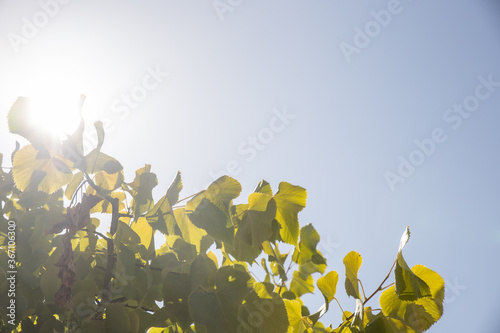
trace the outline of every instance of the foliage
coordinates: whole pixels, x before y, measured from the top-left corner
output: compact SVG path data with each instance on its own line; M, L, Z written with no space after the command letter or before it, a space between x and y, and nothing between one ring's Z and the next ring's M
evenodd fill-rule
M155 201L152 193L159 180L149 164L137 170L133 181L125 181L122 165L115 159L101 152L104 135L101 123L95 124L99 142L94 150L84 155L82 138L83 122L76 132L62 143L32 126L25 116L30 101L19 97L9 113L9 129L30 141L12 154L12 169L0 168L0 256L1 332L11 329L26 332L241 332L423 332L439 319L443 313L444 281L438 274L421 265L409 268L401 253L409 238L409 229L405 230L393 267L377 289L367 298L357 273L362 265L362 256L354 251L345 255L345 291L357 301L353 314L345 310L338 326L326 326L319 321L334 301L340 277L336 271L327 271L327 261L317 247L320 236L311 224L299 228L298 214L306 205L307 191L300 187L282 181L275 194L267 181L261 181L245 203L235 204L233 200L240 196L241 185L226 175L213 182L207 189L181 200L182 180L179 172L163 197ZM302 303L301 296L315 291L316 287L324 297L324 305L314 314ZM16 295L15 326L8 308L9 271L16 271ZM380 309L373 309L366 304L381 290ZM265 273L261 282L251 272L258 266ZM109 232L100 232L101 219L110 222ZM160 233L165 236L165 244L156 244L154 235ZM384 285L394 269L395 284ZM281 252L285 243L294 250L288 253Z

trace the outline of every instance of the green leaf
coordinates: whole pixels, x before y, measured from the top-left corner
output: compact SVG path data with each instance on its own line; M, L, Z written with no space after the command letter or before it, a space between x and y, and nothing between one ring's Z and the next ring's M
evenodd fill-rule
M81 333L106 333L106 328L105 323L104 321L96 320L93 320L86 322L82 325L82 329Z
M316 272L323 274L326 268L326 260L320 252L316 248L320 240L320 236L312 225L308 224L301 229L300 234L300 241L293 254L293 261L299 264L299 271L306 276Z
M61 281L58 277L59 269L52 264L47 266L47 270L42 274L40 282L40 286L44 296L46 302L54 302L55 298L55 295L59 289L61 285Z
M299 301L295 300L283 299L287 313L288 320L291 330L288 330L288 332L303 332L303 325L301 304Z
M137 170L135 178L133 182L128 184L132 190L133 199L132 206L133 213L136 218L151 209L153 202L152 191L154 187L159 183L155 174L151 172L151 165L146 164L143 168Z
M281 226L280 235L284 242L294 245L297 245L299 234L299 230L298 213L306 206L307 192L304 188L292 185L286 182L281 182L278 191L274 196L277 206L277 211L276 218Z
M18 97L11 107L8 114L7 119L9 129L10 133L17 134L22 136L29 140L31 132L33 131L33 124L30 123L30 119L31 119L29 110L31 102L29 98L23 97Z
M262 180L257 186L254 192L258 193L262 193L267 194L271 196L273 196L272 188L268 182L264 180Z
M105 133L104 130L103 122L101 121L96 121L94 124L94 126L96 130L98 138L98 143L96 148L99 152L100 151L104 142Z
M140 236L133 230L130 227L130 226L120 220L119 219L117 226L117 230L113 237L115 239L125 244L130 244L135 245L140 244L141 240Z
M232 178L227 176L223 176L211 184L206 190L192 198L186 205L186 213L188 217L194 225L205 230L210 235L220 241L231 243L234 236L234 228L230 219L229 208L234 198L238 197L241 191L241 186L237 181Z
M274 284L269 284L259 283L254 285L254 289L246 296L242 305L239 310L238 317L238 327L237 332L270 332L283 333L287 332L288 326L288 319L285 305L283 301L273 290Z
M190 280L191 290L197 290L201 286L207 289L213 287L214 283L214 278L217 271L217 268L214 262L205 254L200 254L191 264L190 272L189 276Z
M191 318L189 314L188 303L188 298L191 292L190 285L190 279L188 274L180 274L172 272L167 274L163 281L162 292L165 307L166 307L172 318L184 328L188 326L191 322Z
M140 237L141 241L140 243L145 246L146 250L147 248L148 250L152 240L153 234L153 228L150 226L145 217L140 217L137 221L133 222L131 226L131 229Z
M21 191L25 191L30 187L31 189L41 191L49 194L53 193L71 181L73 177L73 173L68 166L70 162L65 160L63 157L52 154L41 157L38 155L39 151L35 149L33 145L27 145L17 152L14 157L13 164L13 177L17 188Z
M401 332L392 321L381 313L379 313L367 324L365 329L365 333L397 333Z
M299 297L307 293L313 293L314 291L314 280L312 276L310 275L306 275L302 274L298 271L294 271L292 280L290 284L290 290L293 292Z
M403 258L402 253L399 252L395 269L395 286L396 292L400 299L408 301L414 301L420 298L425 297L430 297L431 293L428 285L411 271L406 263Z
M260 253L262 249L262 243L270 239L273 233L272 223L276 215L276 205L272 197L266 194L258 193L252 193L249 197L249 203L248 210L244 211L241 220L238 222L239 226L235 235L234 242L235 251L234 256L239 260L244 260L251 263Z
M179 228L182 235L183 240L191 244L195 245L198 252L202 251L202 242L203 238L207 235L206 230L199 228L192 223L190 219L187 218L184 208L179 208L174 211L175 220Z
M147 220L155 230L159 230L161 232L166 235L180 235L180 231L176 223L173 213L171 204L168 199L167 195L165 195L155 204L153 208L149 210L146 216Z
M111 174L108 173L104 171L100 171L96 173L95 172L94 180L95 184L101 188L102 189L109 192L114 190L118 188L123 184L124 178L123 171L118 172Z
M106 321L105 325L106 329L106 332L110 333L121 332L129 332L130 328L130 324L125 307L119 303L111 303L106 306Z
M178 226L173 212L172 207L178 200L180 191L182 190L182 183L179 171L166 193L154 206L148 213L146 217L153 228L161 232L166 235L181 235L181 231Z
M421 279L412 272L403 258L402 251L410 237L409 227L408 226L402 236L397 256L397 260L395 270L395 289L400 299L408 301L414 301L423 297L431 297L431 292L429 286Z
M430 287L431 293L430 297L424 298L420 298L414 301L404 301L396 294L395 285L384 291L381 295L380 302L384 315L400 321L414 330L418 332L423 332L432 326L435 322L441 318L443 311L444 289L444 280L435 272L421 265L417 265L412 268L412 272L426 283Z
M323 276L319 278L318 277L317 284L318 288L322 293L329 303L330 302L334 299L336 293L336 289L339 278L338 273L334 271L330 271L330 272Z
M75 174L72 179L70 183L67 186L65 190L65 195L68 200L71 200L76 190L83 180L84 176L82 172L78 172L80 173Z
M205 291L200 289L192 293L189 298L189 309L198 331L198 326L204 327L208 333L231 332L236 332L238 327L238 315L239 309L245 297L250 293L251 289L248 285L250 278L249 274L236 266L223 266L217 272L215 278L216 289L213 291Z
M174 179L168 189L166 195L167 199L171 206L175 205L179 199L179 195L183 187L181 176L181 173L178 171L175 178Z
M97 148L89 152L85 157L87 166L86 171L87 173L91 174L102 171L106 172L108 174L113 174L123 170L121 163L112 157L106 154L101 152Z
M343 260L344 266L345 264L346 273L345 288L348 295L353 297L357 299L360 299L358 280L357 274L362 262L362 258L360 254L354 251L352 251L346 255Z

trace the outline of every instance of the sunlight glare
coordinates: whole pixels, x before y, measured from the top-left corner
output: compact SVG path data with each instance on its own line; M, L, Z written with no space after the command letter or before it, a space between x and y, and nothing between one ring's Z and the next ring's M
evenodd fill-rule
M62 71L58 73L55 72L53 67L50 72L41 71L32 76L24 90L24 96L28 97L31 101L30 121L40 130L47 131L63 140L75 131L79 124L81 115L79 106L80 96L85 92L79 86L78 82L72 82L72 77L71 73L65 73Z

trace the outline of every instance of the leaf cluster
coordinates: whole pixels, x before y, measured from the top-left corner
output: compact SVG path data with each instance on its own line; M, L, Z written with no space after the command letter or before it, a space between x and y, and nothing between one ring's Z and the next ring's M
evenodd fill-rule
M409 268L401 253L409 238L409 228L403 235L393 267L377 289L367 298L358 275L362 262L361 255L353 251L344 256L346 294L357 300L354 312L344 311L335 297L340 276L336 271L327 271L327 261L318 248L320 236L311 223L300 228L298 214L306 205L307 193L304 188L285 182L280 183L275 193L266 181L260 182L244 203L235 203L241 192L241 185L231 177L223 176L199 193L181 199L182 183L181 173L177 173L165 194L159 200L152 197L159 180L149 164L137 170L133 180L126 182L121 162L100 151L104 140L102 123L95 123L99 143L91 152L83 153L83 124L63 142L37 130L25 118L30 101L20 97L11 108L8 121L11 132L23 136L30 143L12 153L11 170L0 168L0 295L7 295L7 261L16 262L16 324L12 326L6 309L9 299L2 297L0 303L0 333L11 329L24 332L276 332L424 332L443 315L444 281L437 273L421 265ZM342 310L341 324L325 326L320 320L334 301ZM302 302L301 296L319 289L325 304L315 313ZM366 304L380 291L380 309L374 309ZM9 231L9 221L16 222L15 243ZM164 235L164 244L154 244L158 234ZM386 283L394 269L394 284ZM254 274L257 269L265 276L259 280ZM109 228L100 225L104 221L111 223Z

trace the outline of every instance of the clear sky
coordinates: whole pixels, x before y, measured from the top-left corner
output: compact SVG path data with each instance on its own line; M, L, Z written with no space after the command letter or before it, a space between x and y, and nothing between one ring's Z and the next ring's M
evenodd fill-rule
M229 174L242 182L244 199L262 178L276 187L282 179L308 189L308 206L300 215L301 224L313 223L324 241L320 247L331 268L344 275L343 256L354 249L365 258L359 274L368 293L375 289L385 276L394 259L404 226L409 225L413 236L404 253L409 265L423 264L440 273L447 282L445 314L430 332L499 332L500 178L500 114L500 5L493 0L417 1L406 0L362 1L261 1L239 0L172 1L140 1L52 0L27 1L0 0L0 115L4 120L9 107L19 95L54 97L66 101L77 100L80 93L86 93L85 114L89 127L97 118L105 121L108 132L103 150L124 163L129 181L135 170L149 162L161 181L155 192L158 197L163 194L178 169L183 173L185 196L194 193L222 174ZM6 121L0 122L0 151L7 155L13 150L15 137L8 134ZM339 324L340 311L333 306L323 322ZM312 310L319 307L323 298L317 294L307 298ZM354 300L341 297L344 308L354 311ZM94 141L90 130L86 141L90 147ZM63 125L69 131L72 123Z

